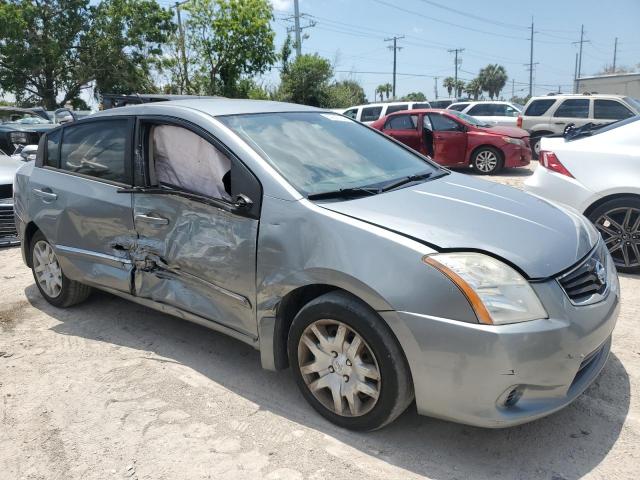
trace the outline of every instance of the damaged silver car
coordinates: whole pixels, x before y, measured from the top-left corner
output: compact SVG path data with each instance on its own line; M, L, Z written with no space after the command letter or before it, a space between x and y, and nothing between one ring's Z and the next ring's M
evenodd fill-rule
M38 288L48 303L65 308L82 301L96 288L225 333L259 349L262 366L275 371L290 366L303 395L320 414L342 427L364 430L380 428L401 414L415 400L418 413L485 427L506 427L545 416L569 404L596 379L607 359L619 306L619 285L612 260L600 236L584 217L512 188L453 173L378 132L336 113L298 105L241 100L197 99L116 108L48 132L41 140L36 161L21 167L15 181L15 210L25 263L31 268Z

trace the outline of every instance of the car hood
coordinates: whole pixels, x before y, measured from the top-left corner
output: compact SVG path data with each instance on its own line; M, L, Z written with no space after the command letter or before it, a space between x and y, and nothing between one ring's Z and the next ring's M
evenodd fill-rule
M53 124L3 124L4 130L12 131L16 131L35 132L42 133L51 130L59 125Z
M506 136L514 138L523 138L529 136L529 134L527 131L517 127L503 126L493 126L489 128L480 129L493 134Z
M0 155L0 185L10 184L13 183L14 176L19 167L25 163L21 160L15 159L8 156Z
M532 280L551 277L573 265L587 254L598 240L598 234L585 218L577 212L567 210L542 199L513 188L460 174L451 173L445 177L385 193L348 201L321 203L324 208L377 225L423 242L440 251L453 250L483 251L502 258L518 268Z

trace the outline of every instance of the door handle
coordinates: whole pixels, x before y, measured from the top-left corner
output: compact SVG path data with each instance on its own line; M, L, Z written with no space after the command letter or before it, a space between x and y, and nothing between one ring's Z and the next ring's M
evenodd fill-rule
M554 122L555 125L564 125L565 122Z
M35 188L32 190L35 195L45 200L53 201L57 199L57 194L53 193L50 189L47 188L43 189L35 189Z
M153 226L169 225L169 219L162 217L143 214L138 214L134 217L136 221L143 222Z

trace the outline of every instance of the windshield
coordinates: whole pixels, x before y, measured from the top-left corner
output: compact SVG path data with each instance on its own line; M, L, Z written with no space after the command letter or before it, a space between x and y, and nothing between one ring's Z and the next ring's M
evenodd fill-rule
M333 113L306 112L284 113L250 114L217 117L244 140L302 194L307 195L337 190L379 185L408 176L438 171L438 167L376 132L352 120Z
M446 110L453 115L454 115L468 123L474 126L479 127L488 128L493 126L488 123L482 121L476 118L464 113L453 110Z
M29 112L25 112L18 110L7 110L3 111L0 111L0 123L5 124L21 124L25 125L42 124L51 124L52 122L41 117L35 114Z

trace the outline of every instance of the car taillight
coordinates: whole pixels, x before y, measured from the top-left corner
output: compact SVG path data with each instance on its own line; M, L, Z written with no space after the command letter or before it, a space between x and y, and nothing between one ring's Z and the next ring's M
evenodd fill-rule
M539 155L539 161L540 165L550 170L555 172L569 177L574 178L573 176L567 169L560 161L556 155L552 152L548 151L541 151Z
M522 116L518 116L517 119L517 126L518 128L522 128L522 122L523 124Z

